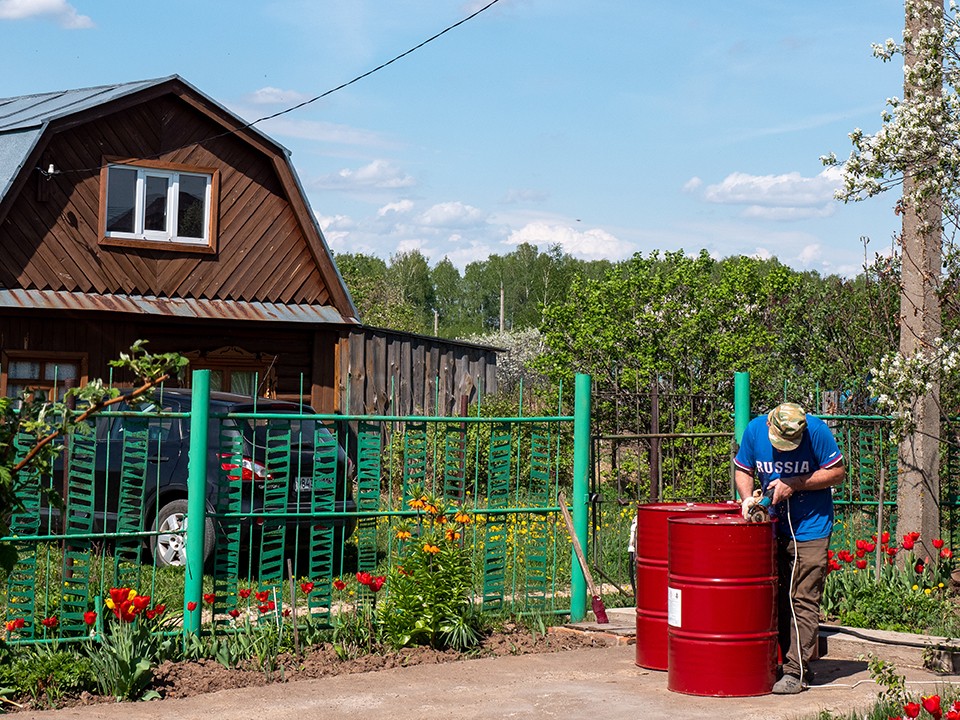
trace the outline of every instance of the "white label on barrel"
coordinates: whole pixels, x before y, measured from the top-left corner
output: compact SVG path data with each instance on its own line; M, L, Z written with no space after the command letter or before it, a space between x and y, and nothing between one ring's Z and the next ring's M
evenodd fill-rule
M676 627L681 627L681 614L682 598L680 589L667 587L668 599L668 625Z

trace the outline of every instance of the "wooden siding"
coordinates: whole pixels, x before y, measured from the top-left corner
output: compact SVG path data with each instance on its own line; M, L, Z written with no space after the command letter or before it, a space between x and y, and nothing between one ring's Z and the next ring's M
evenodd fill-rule
M141 338L149 340L148 349L152 352L209 352L224 347L236 346L252 354L276 355L277 395L286 399L299 400L304 389L304 399L309 401L311 393L311 368L313 364L313 330L308 327L272 327L268 324L232 323L221 321L187 321L174 319L158 320L102 314L100 318L84 317L67 317L62 314L21 313L0 316L0 350L25 350L51 352L87 352L89 378L112 378L119 385L129 384L134 378L125 375L112 375L109 363L129 348L133 341ZM320 376L316 379L331 388L335 385L333 376ZM329 412L333 410L332 404L321 410Z
M0 228L0 282L1 286L102 293L118 293L290 303L331 304L331 295L271 157L253 150L245 141L224 132L223 127L175 96L167 95L63 130L52 137L43 154L44 162L53 163L61 173L41 182L46 186L40 194L30 182L15 200ZM218 254L206 255L186 251L104 246L99 243L98 222L101 164L105 156L152 159L220 169Z
M475 402L478 396L496 392L496 355L495 350L463 345L452 341L409 335L375 328L362 327L345 331L339 350L339 408L347 414L434 415L459 415L461 396Z
M0 314L0 351L86 353L89 378L113 379L119 385L129 384L134 378L123 375L112 376L109 363L138 339L148 339L150 352L209 352L225 347L237 347L248 353L276 356L277 396L288 400L309 402L320 413L418 415L458 415L462 396L471 401L496 390L496 356L493 350L463 345L454 342L370 328L155 318L103 313L70 313L46 311L10 311Z

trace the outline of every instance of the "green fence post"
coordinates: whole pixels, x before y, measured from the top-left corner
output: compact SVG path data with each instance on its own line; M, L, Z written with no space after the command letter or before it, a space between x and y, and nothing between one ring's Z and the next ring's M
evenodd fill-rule
M574 457L572 502L572 514L575 534L579 540L582 548L587 549L589 488L588 477L590 462L591 376L586 374L577 374L575 381L574 422ZM571 622L581 622L586 615L587 601L586 579L577 559L575 552L571 551L572 572L571 579Z
M734 380L734 443L739 447L744 432L750 421L750 372L736 372ZM738 496L734 485L733 496Z
M192 398L190 416L190 439L188 465L188 504L187 509L185 585L184 598L184 632L195 635L199 632L201 615L205 524L206 520L206 473L210 390L209 386L210 370L197 370L192 373ZM192 604L194 611L187 609Z

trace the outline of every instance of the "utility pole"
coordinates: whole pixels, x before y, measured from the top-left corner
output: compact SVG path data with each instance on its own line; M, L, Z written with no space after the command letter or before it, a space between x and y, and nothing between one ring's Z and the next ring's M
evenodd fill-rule
M931 350L941 333L941 306L939 291L941 271L942 225L941 188L933 186L935 158L922 158L903 175L903 197L900 207L902 218L902 282L900 296L900 352L905 358ZM919 530L926 554L933 556L935 551L928 543L940 535L939 505L940 495L939 466L940 416L939 405L940 381L935 379L932 388L915 400L912 408L916 430L899 442L898 453L897 504L898 536ZM942 54L932 60L930 44L920 45L925 36L939 38L938 47L942 47L943 29L941 4L939 13L932 4L907 0L905 6L904 65L913 69L926 67L926 74L905 73L904 100L934 101L942 96Z
M502 333L505 331L505 294L503 281L501 280L500 284L499 307L499 332Z

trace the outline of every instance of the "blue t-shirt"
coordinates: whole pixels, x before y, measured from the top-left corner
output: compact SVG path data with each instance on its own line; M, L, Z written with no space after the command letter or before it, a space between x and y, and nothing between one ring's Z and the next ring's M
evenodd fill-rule
M828 468L842 462L843 458L831 431L825 422L807 413L807 428L798 448L792 451L778 451L770 444L766 416L757 417L748 424L734 462L741 469L751 473L759 481L764 491L772 480L808 474L822 468ZM778 520L778 534L789 536L791 532L785 510L789 504L790 518L797 541L820 539L830 535L834 521L832 489L793 493L789 500L774 508Z

